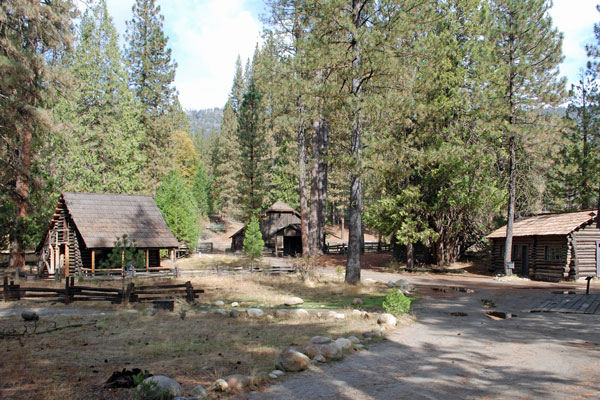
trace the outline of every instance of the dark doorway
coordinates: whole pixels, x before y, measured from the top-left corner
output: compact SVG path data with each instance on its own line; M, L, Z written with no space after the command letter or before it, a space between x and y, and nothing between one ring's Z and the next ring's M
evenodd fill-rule
M300 236L284 236L284 254L291 256L302 255L302 244Z
M522 262L522 266L521 273L524 276L528 276L529 274L528 253L528 245L523 245L521 250L522 250L521 258Z

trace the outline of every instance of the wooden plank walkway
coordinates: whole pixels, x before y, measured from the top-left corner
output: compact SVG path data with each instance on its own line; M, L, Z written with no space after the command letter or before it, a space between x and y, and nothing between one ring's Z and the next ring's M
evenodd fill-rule
M566 313L589 314L596 314L600 315L600 292L587 295L583 294L558 294L541 304L537 307L530 310L530 312L551 312Z

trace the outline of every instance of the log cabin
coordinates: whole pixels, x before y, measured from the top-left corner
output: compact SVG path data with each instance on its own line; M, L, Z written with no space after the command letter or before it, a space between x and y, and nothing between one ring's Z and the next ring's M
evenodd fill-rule
M277 255L287 255L294 256L302 253L302 246L300 228L301 220L300 214L290 206L282 201L277 201L270 207L266 211L260 222L260 228L266 248L270 250ZM242 251L245 232L245 226L232 235L231 251Z
M77 272L94 275L101 264L114 247L116 241L126 234L129 241L134 241L136 249L144 254L146 270L160 267L160 249L167 249L172 260L175 248L179 247L179 243L167 225L152 197L140 195L84 193L74 193L66 192L61 194L50 223L38 248L40 255L40 272L47 272L50 276L58 272L64 276L72 275Z
M514 224L512 258L514 265L514 273L534 279L551 281L574 280L592 276L597 278L600 274L600 229L596 228L597 211L589 210L565 213L542 214L521 219ZM504 271L503 261L506 232L506 225L496 230L486 237L492 242L492 271L499 273Z

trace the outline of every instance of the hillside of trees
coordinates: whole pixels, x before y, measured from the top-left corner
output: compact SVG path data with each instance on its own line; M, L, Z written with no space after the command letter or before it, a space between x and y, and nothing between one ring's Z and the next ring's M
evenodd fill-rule
M438 1L390 0L312 1L268 0L262 43L245 66L238 57L227 102L222 108L183 112L173 82L177 66L163 31L164 19L155 0L136 0L127 29L125 49L119 48L117 32L104 0L93 1L80 16L72 0L41 2L9 0L2 3L0 38L0 126L2 142L0 149L0 246L11 249L11 268L23 265L23 250L37 246L61 190L152 194L177 238L193 246L198 237L198 219L207 214L249 222L278 199L301 211L303 254L318 255L324 247L324 224L350 221L346 282L360 281L360 254L365 226L404 250L409 264L414 262L414 245L423 244L437 265L455 261L495 227L533 213L595 208L598 198L598 123L600 99L598 84L600 28L596 27L596 41L588 46L589 62L582 66L581 82L569 91L559 74L562 40L549 15L549 0L464 0ZM569 104L566 113L557 108ZM505 249L512 248L509 235Z

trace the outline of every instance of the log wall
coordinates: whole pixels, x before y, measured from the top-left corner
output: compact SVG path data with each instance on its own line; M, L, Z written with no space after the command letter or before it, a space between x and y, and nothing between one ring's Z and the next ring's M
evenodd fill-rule
M600 231L595 226L595 221L574 231L572 235L575 243L575 253L577 258L573 265L573 269L574 273L572 274L575 279L590 276L597 276L596 259L596 241L600 239Z

